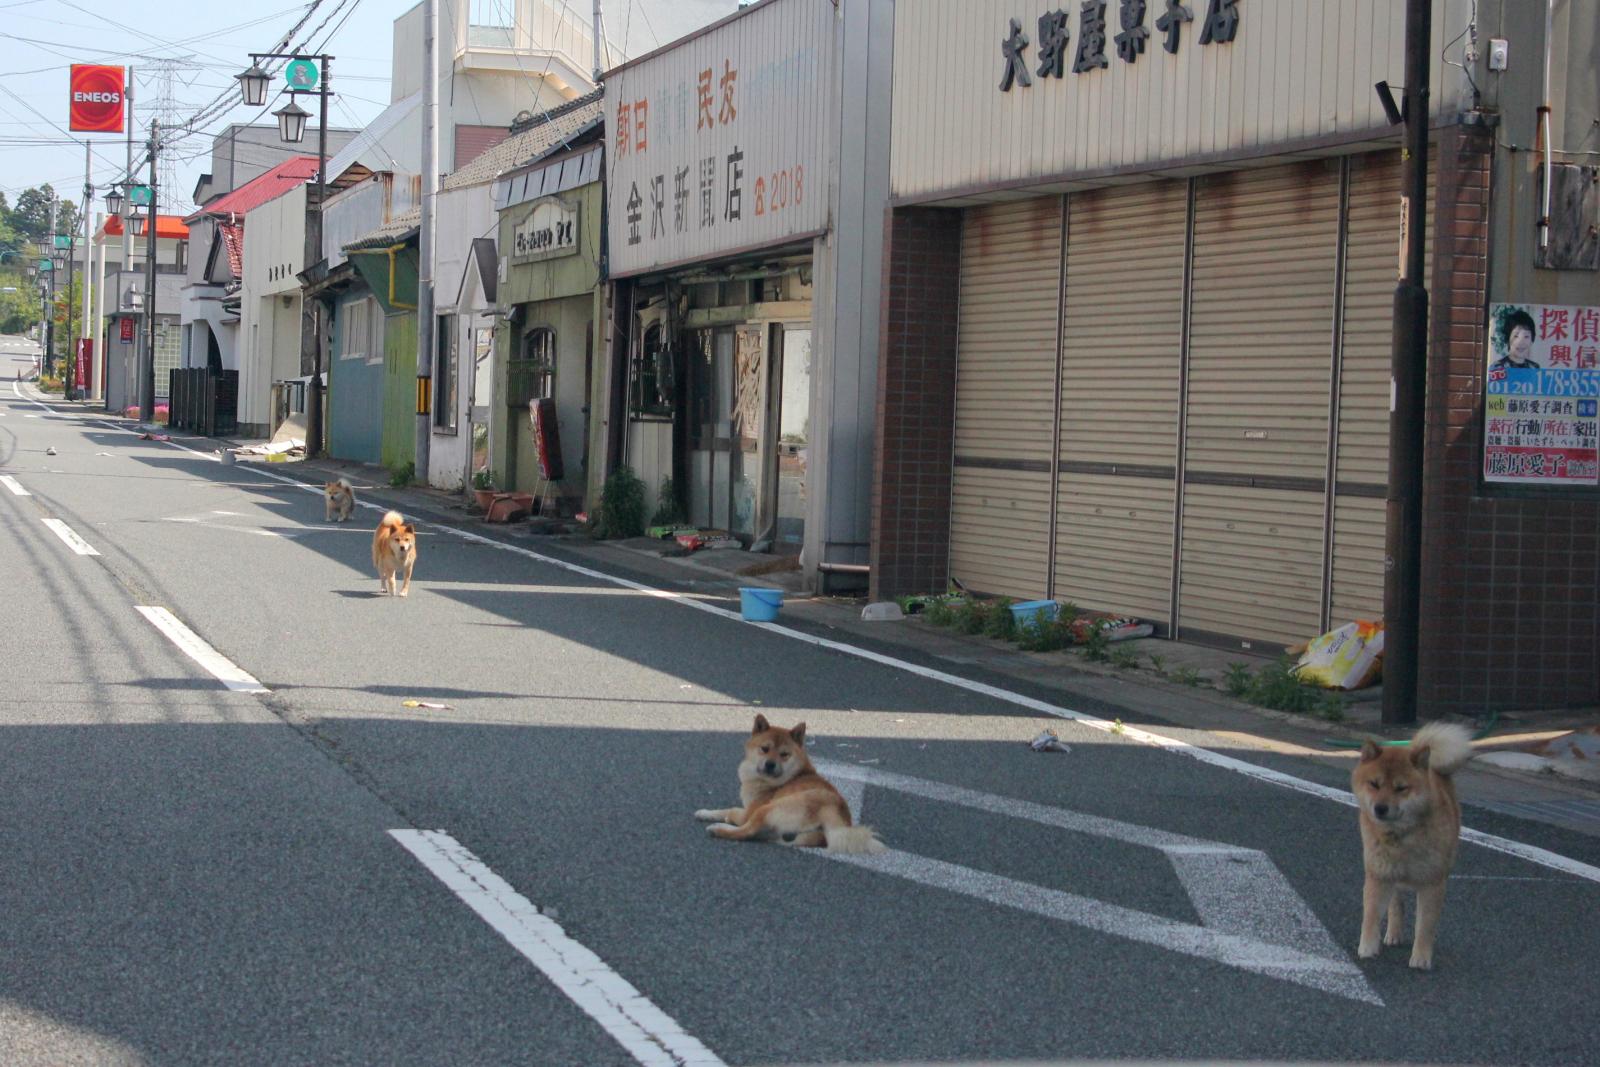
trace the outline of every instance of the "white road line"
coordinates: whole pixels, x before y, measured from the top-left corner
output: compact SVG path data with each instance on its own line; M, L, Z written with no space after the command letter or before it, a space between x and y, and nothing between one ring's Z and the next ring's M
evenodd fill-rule
M181 650L231 690L244 693L266 693L271 692L256 679L221 654L164 607L136 606L137 610Z
M43 522L49 528L78 555L87 556L97 556L101 554L88 543L63 521L55 518L43 518Z
M13 381L13 392L17 397L35 405L48 413L54 414L54 410L47 405L41 402L35 398L24 393L20 387L20 383ZM29 415L28 417L37 417Z
M768 622L743 623L774 634L899 670L1050 716L1065 719L1130 740L1169 751L1276 786L1354 807L1356 802L1348 791L1303 779L1174 738L1117 723L1005 689ZM741 614L671 591L659 589L462 530L440 525L440 529L461 539L529 558L560 569L736 621L743 622ZM1479 846L1600 884L1600 868L1527 843L1463 827L1462 838ZM254 473L320 494L322 489L276 473L251 468ZM388 508L361 501L360 507L381 511Z
M7 475L0 475L0 484L4 484L7 489L14 495L19 496L31 496L31 493L25 489L16 481L14 477Z
M444 831L396 830L388 832L466 904L616 1040L640 1065L722 1067L724 1062L590 950L567 935L562 928Z

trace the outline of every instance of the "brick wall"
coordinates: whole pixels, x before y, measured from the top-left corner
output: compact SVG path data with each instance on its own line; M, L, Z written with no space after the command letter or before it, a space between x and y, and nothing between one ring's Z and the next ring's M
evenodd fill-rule
M1493 143L1489 132L1459 126L1442 134L1437 162L1439 187L1425 467L1420 679L1422 715L1600 704L1600 501L1544 491L1509 490L1481 484L1490 200Z
M955 396L961 217L958 211L935 209L904 209L892 213L883 291L883 344L879 367L877 424L872 505L871 598L942 591L947 581Z

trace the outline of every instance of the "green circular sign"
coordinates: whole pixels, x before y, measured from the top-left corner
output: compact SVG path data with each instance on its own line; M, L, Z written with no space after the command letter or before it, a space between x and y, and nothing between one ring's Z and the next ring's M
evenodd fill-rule
M319 82L319 74L318 69L314 61L307 59L296 59L287 63L284 69L286 83L289 88L295 90L314 90Z

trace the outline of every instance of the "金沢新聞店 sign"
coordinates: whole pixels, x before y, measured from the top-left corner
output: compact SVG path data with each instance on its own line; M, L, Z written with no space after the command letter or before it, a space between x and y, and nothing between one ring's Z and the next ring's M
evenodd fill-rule
M124 130L124 103L125 69L120 66L73 64L70 69L69 127L71 131L86 132L120 133Z
M1490 307L1485 406L1484 479L1489 482L1561 486L1600 486L1600 307L1498 303Z
M524 220L515 227L510 254L514 261L532 261L572 254L577 251L577 208L553 198L536 201Z

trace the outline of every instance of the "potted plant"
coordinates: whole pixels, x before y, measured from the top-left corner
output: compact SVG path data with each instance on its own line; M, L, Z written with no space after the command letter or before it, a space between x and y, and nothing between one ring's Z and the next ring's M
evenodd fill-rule
M472 477L472 483L475 501L480 510L487 512L495 494L494 484L495 478L491 471L487 468L481 468Z

